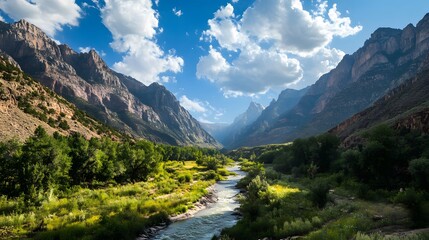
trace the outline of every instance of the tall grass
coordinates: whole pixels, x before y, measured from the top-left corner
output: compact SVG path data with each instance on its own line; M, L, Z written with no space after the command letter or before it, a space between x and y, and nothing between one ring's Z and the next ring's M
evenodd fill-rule
M133 239L147 227L168 220L168 215L173 215L185 212L197 201L203 196L207 194L207 189L215 180L205 180L197 175L207 174L204 168L199 167L193 162L166 162L163 170L151 177L148 181L107 187L98 189L76 188L57 196L51 193L47 193L39 207L26 208L23 199L8 199L0 196L0 238L4 236L22 238L49 239Z

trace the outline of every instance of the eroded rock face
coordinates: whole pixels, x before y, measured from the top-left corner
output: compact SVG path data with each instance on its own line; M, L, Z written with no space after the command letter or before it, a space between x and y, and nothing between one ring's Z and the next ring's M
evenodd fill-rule
M277 118L262 131L255 130L242 137L238 146L257 145L289 141L299 137L305 137L324 132L356 113L361 111L368 107L390 90L401 84L406 80L416 75L429 51L429 13L415 27L411 24L402 29L381 28L375 31L360 49L351 55L346 55L336 68L321 77L307 92L293 109Z
M134 79L115 72L109 68L96 52L92 50L87 53L78 53L65 45L59 45L51 39L37 27L25 21L21 21L11 24L0 22L0 49L12 57L21 67L23 71L31 75L43 84L61 95L101 121L136 136L159 142L177 145L197 145L209 147L217 147L218 143L200 127L199 123L180 105L174 96L162 86L156 84L148 87Z

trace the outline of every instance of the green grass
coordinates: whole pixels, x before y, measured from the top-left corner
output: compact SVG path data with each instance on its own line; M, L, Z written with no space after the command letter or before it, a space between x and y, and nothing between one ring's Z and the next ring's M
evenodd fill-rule
M37 207L26 208L22 199L12 199L0 198L0 238L23 239L27 238L44 239L133 239L146 227L168 220L168 216L182 213L192 207L194 203L207 193L206 188L213 184L215 180L205 180L204 175L208 172L203 168L198 166L193 162L188 161L183 163L179 162L168 162L164 163L159 173L153 176L146 182L131 183L126 185L111 186L99 189L75 188L67 194L61 196L47 195L41 205ZM181 180L182 176L192 176L186 181Z

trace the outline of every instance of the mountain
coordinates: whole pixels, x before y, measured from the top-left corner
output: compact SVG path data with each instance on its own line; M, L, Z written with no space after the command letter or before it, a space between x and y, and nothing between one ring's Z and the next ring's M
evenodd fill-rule
M358 134L367 129L382 123L390 125L397 129L417 130L424 133L429 133L429 55L427 55L427 59L417 75L390 91L384 96L378 100L370 107L360 112L333 128L329 132L335 134L341 138L346 145L352 145L359 140Z
M295 107L278 117L261 132L239 142L238 146L251 146L272 143L278 143L290 141L300 137L306 137L327 131L339 123L370 106L389 91L411 77L415 76L429 51L429 13L415 26L410 24L403 29L380 28L374 32L361 48L351 55L346 55L335 69L324 75L315 83L308 90Z
M277 100L273 100L268 107L264 109L260 115L253 123L248 125L234 140L228 147L232 148L243 145L243 143L250 145L254 145L253 142L257 143L260 140L256 137L264 133L274 123L277 118L294 107L308 90L308 87L300 90L289 89L283 90L280 94Z
M0 139L5 140L15 139L24 140L33 134L35 130L38 126L42 126L50 133L59 132L60 134L67 135L74 132L78 132L87 138L105 136L113 138L120 138L121 134L111 130L97 121L89 117L84 113L76 108L75 106L23 73L19 65L11 57L0 51Z
M0 49L12 57L21 67L24 72L73 103L79 108L106 124L136 137L142 137L152 141L176 145L197 145L207 147L218 147L219 145L179 103L173 94L164 87L156 83L147 86L134 79L111 70L94 50L87 53L77 53L66 45L58 45L37 27L21 19L21 21L11 24L0 22Z
M229 125L209 124L206 123L202 125L206 130L212 134L224 147L228 148L235 140L237 136L239 136L244 129L251 124L260 116L264 109L264 108L260 103L251 102L245 112L239 115L234 119L233 123Z

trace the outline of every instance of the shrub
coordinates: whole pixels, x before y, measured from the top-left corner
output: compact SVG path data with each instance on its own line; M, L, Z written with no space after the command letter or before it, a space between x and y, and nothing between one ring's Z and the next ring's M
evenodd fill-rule
M182 174L178 176L178 180L180 183L191 182L192 180L192 176L188 173L186 174Z
M411 219L413 223L413 227L423 227L428 225L429 221L429 203L427 193L421 191L417 191L414 189L406 189L405 191L399 192L395 198L394 197L394 202L401 203L405 205L410 211Z
M70 127L67 122L66 120L62 120L62 122L61 120L58 126L62 129L65 130L69 130L70 128Z
M319 208L324 208L328 200L329 185L323 182L317 182L310 187L310 190L309 197L313 204Z

